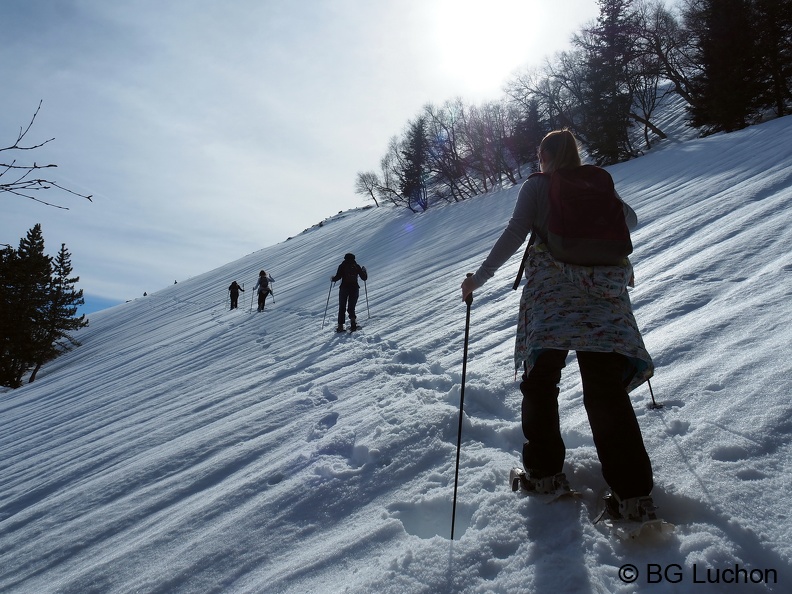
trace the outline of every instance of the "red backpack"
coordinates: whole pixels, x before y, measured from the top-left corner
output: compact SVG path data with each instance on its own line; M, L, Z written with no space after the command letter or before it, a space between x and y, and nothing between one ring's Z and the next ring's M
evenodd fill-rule
M606 170L592 165L585 165L575 168L556 171L550 177L548 227L548 247L554 258L562 262L586 266L607 265L617 265L634 250L632 245L624 214L623 205L616 195L612 177Z
M586 266L617 265L634 250L632 245L624 214L623 204L616 195L613 179L606 170L591 164L578 167L556 171L550 176L549 205L547 228L547 242L550 253L557 261ZM524 257L515 286L515 290L522 276L525 262ZM533 233L528 245L532 244L535 238ZM532 175L547 175L539 172Z

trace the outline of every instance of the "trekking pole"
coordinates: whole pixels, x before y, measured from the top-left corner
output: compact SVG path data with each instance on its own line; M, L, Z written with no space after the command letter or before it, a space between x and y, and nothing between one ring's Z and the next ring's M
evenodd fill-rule
M250 303L249 313L252 312L253 300L254 302L256 292L254 291L253 290L251 297L251 305Z
M473 301L472 293L465 299L466 307L466 317L464 341L462 375L460 393L460 407L455 472L451 532L451 540L454 540L455 519L458 483L461 442L463 419L463 410L466 370L468 351L471 306ZM468 277L473 276L469 272Z
M368 296L367 291L367 285L365 279L364 282L364 287L366 299L367 309L367 319L370 319L370 313Z
M325 322L327 310L329 306L329 301L331 292L335 282L332 282L331 286L328 292L328 294L325 312L323 317L322 328L323 329Z
M652 409L661 409L665 406L662 403L658 404L655 400L650 380L647 379L647 383L649 388L652 403L650 407Z

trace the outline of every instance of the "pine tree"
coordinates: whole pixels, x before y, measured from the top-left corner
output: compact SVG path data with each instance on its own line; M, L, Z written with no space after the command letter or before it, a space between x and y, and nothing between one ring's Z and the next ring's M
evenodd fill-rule
M792 112L792 0L754 0L757 30L761 32L757 40L757 64L759 80L759 108L772 108L776 116L781 117Z
M596 26L587 31L587 35L577 41L584 48L586 57L586 82L584 95L582 132L587 141L589 151L599 165L610 164L625 160L633 155L628 135L632 98L629 81L629 65L636 52L633 28L634 16L630 11L632 0L599 0L600 12Z
M37 336L36 343L38 347L35 360L35 367L28 382L32 383L42 365L63 353L80 344L70 333L88 325L85 315L75 317L79 306L84 304L83 291L75 289L80 277L72 277L71 255L63 243L54 261L53 270L48 293L48 300L42 321L36 331Z
M689 109L691 126L703 129L704 135L720 131L729 132L746 127L755 108L760 91L758 86L757 43L758 33L752 25L754 21L751 0L698 0L690 5L686 17L689 23L696 23L699 48L697 59L702 68L701 73L692 80L692 91L696 98L696 104Z
M518 120L515 128L514 145L514 152L519 164L530 164L531 172L539 170L538 157L537 155L539 146L543 137L549 130L542 123L539 114L539 102L535 98L530 100L523 116Z
M425 178L427 158L426 119L420 116L416 121L410 124L407 132L406 145L402 152L405 165L401 178L400 191L410 206L417 205L424 211L428 208L427 188Z
M18 346L25 341L25 325L21 324L18 312L18 305L20 301L22 275L18 252L9 246L0 253L0 385L15 388L21 384L21 378L27 369L23 361L18 355Z
M85 316L75 317L79 306L83 304L82 291L74 288L80 277L72 277L71 256L63 243L55 260L45 254L41 226L36 224L21 241L17 250L8 247L0 253L0 385L15 388L21 386L24 374L35 367L29 381L33 381L41 365L79 344L70 333L88 325Z
M0 361L0 383L13 388L20 387L24 375L36 359L36 354L40 347L38 329L42 325L48 301L48 294L51 272L51 259L44 253L44 241L40 224L36 224L21 241L14 256L7 255L4 259L7 263L7 274L4 290L5 328L2 339L2 357Z

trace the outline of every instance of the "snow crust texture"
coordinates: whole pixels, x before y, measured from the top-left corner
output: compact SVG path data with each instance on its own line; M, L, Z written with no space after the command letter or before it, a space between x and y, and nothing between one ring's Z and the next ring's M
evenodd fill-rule
M633 234L636 286L631 294L639 326L658 368L651 384L664 409L650 410L646 386L631 394L655 472L655 502L677 531L665 537L622 543L593 521L604 486L588 426L574 354L569 358L558 398L567 450L566 475L584 498L550 505L511 492L508 471L520 461L519 392L511 361L519 295L509 289L519 264L520 252L473 297L455 540L450 535L465 314L458 285L484 258L511 215L519 185L418 215L384 208L345 212L296 237L150 295L91 316L91 326L78 334L83 345L42 369L35 384L0 393L0 590L8 593L167 592L478 593L792 592L792 521L789 510L792 470L791 329L792 291L792 117L729 134L669 143L646 156L610 168L620 193L637 211L641 227ZM362 332L335 334L336 290L328 280L349 250L370 273L357 308ZM273 275L275 295L263 313L249 312L252 285L262 268ZM246 283L239 310L228 311L227 287L234 280ZM320 329L330 291L327 324Z

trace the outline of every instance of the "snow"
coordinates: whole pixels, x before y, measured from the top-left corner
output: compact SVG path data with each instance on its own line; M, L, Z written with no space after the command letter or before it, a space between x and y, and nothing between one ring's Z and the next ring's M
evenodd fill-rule
M610 168L622 196L636 209L642 226L634 233L636 286L631 295L645 342L658 367L651 386L664 409L650 410L647 385L631 394L655 472L655 501L677 529L672 535L622 543L593 521L604 486L584 411L578 370L571 356L561 384L560 407L567 452L566 474L584 498L550 505L510 492L507 475L521 452L520 395L511 362L518 296L511 288L521 252L475 295L471 316L455 541L450 536L465 315L458 284L483 260L511 214L519 186L417 214L382 207L344 212L296 237L150 295L91 316L91 325L78 333L83 345L42 369L35 384L0 394L0 590L4 592L293 592L464 593L561 592L788 592L792 587L792 525L788 501L792 471L792 404L789 397L792 284L792 118L786 117L726 135L669 142L645 156ZM353 335L333 333L337 287L331 290L330 278L347 250L371 273L357 309L364 329ZM263 313L249 312L252 285L262 267L273 275L275 295ZM228 311L227 286L234 280L247 283L240 310ZM630 564L640 573L633 584L621 580L619 570Z

